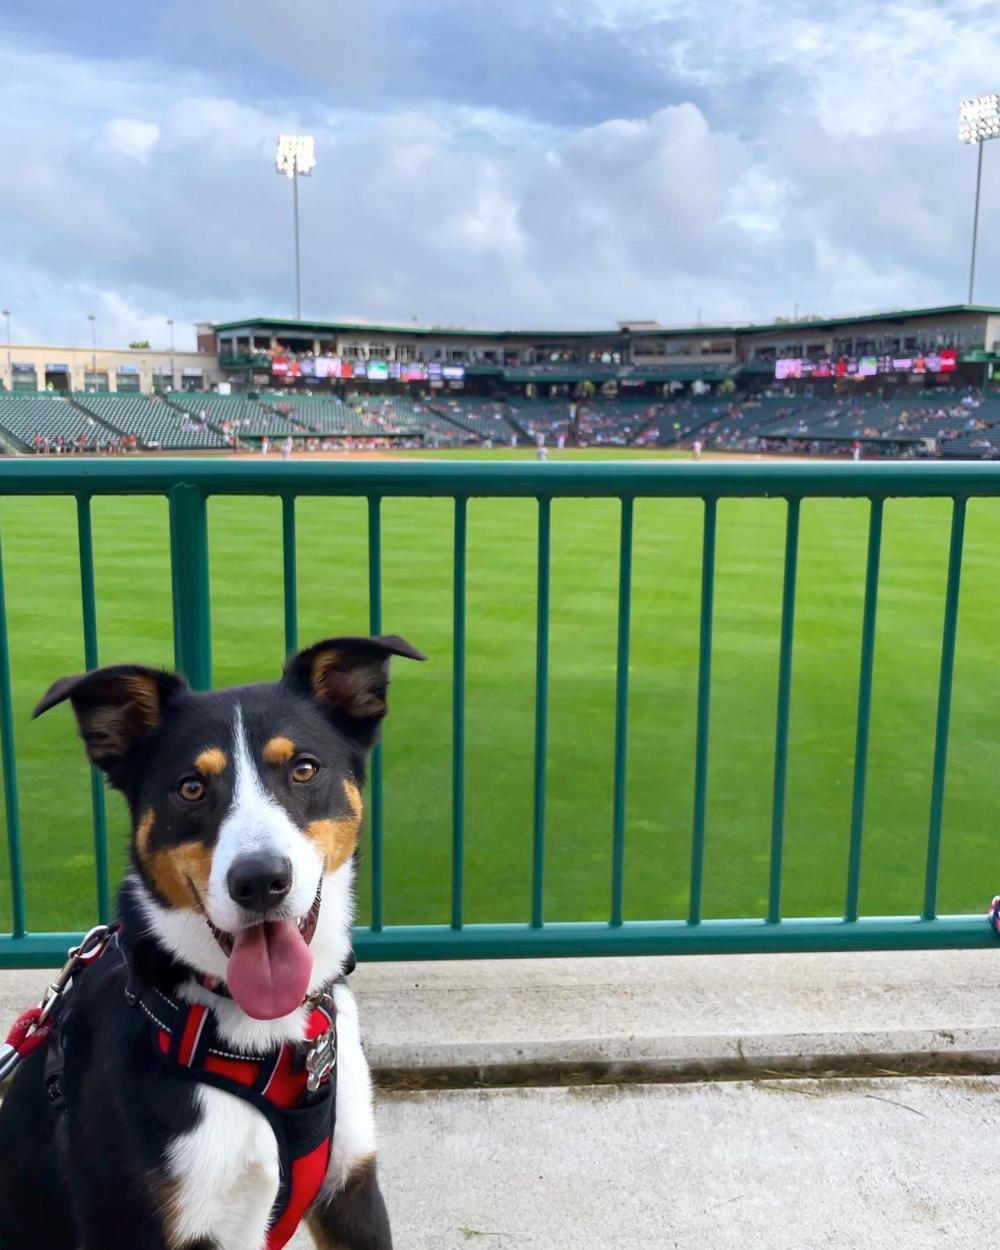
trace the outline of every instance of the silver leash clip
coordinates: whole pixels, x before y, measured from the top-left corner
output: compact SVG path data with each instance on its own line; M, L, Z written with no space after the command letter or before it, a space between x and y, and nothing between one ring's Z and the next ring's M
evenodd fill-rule
M20 1056L13 1046L6 1043L0 1043L0 1084L2 1084L13 1072L20 1061Z
M305 1063L307 1074L307 1090L314 1094L328 1079L336 1064L337 1059L336 1010L334 1002L329 995L324 994L316 1001L316 1005L327 1015L330 1021L329 1027L315 1039L306 1054Z

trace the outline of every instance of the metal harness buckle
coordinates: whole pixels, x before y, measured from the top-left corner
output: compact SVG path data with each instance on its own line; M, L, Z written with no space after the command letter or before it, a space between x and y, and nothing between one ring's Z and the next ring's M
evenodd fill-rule
M337 1058L336 1027L336 1011L332 998L324 994L317 1004L330 1018L330 1026L315 1039L306 1054L305 1063L307 1074L307 1091L314 1094L329 1078L336 1064Z

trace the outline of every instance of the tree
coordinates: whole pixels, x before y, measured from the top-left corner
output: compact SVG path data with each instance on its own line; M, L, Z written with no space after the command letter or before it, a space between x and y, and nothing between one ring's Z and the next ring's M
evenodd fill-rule
M129 348L135 350L150 350L150 342L147 340L137 340L129 343Z

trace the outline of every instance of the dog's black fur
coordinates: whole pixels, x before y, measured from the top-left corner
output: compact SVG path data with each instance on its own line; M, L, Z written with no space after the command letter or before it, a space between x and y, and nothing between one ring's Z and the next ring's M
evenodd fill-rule
M277 684L198 694L174 676L125 665L57 682L37 710L71 699L88 754L126 798L132 818L131 868L119 895L121 957L112 951L76 978L59 1017L64 1066L54 1106L46 1083L48 1052L37 1050L18 1069L0 1110L0 1249L12 1250L238 1250L208 1238L178 1241L172 1232L177 1178L168 1169L169 1144L196 1130L202 1116L193 1082L180 1078L150 1045L149 1021L126 1000L126 977L175 997L191 979L214 971L184 960L149 920L153 904L161 915L187 906L196 919L206 900L178 898L175 877L161 867L176 850L209 864L234 798L233 768L206 775L192 773L193 763L209 746L231 754L237 704L246 743L268 794L305 838L313 829L351 818L348 788L363 786L365 759L386 709L387 658L392 654L423 658L401 639L334 639L297 655ZM307 1218L317 1245L332 1250L392 1250L388 1219L369 1155L338 1186L324 1189ZM265 744L277 735L295 745L295 755L317 769L306 786L290 778L293 761L268 763ZM181 796L180 787L194 777L203 793L194 803Z

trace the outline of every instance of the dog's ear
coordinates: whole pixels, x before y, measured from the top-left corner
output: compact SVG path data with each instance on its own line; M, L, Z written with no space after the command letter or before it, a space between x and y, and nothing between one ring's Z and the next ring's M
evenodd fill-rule
M132 665L119 665L99 669L83 674L64 677L55 682L33 711L35 718L67 699L71 701L87 753L93 763L108 772L142 739L160 725L165 707L178 693L187 688L182 679L170 673Z
M342 637L325 640L293 656L286 666L284 680L287 685L315 699L326 712L334 716L367 750L375 741L379 724L386 714L389 661L393 655L422 661L427 658L404 639L394 634L376 637Z

